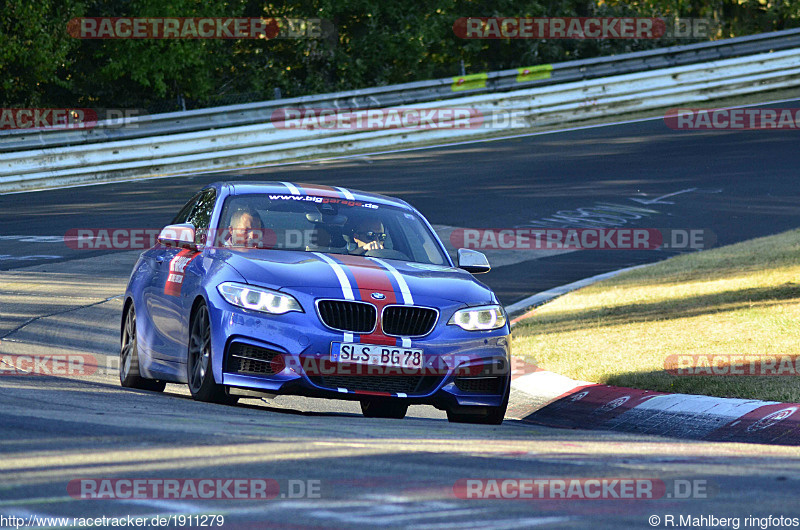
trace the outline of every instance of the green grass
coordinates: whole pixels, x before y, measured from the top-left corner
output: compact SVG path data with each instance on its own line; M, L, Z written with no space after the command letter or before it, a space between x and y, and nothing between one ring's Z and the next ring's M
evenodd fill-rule
M661 391L781 401L800 402L800 376L677 375L664 370L669 355L800 355L800 229L787 232L708 251L679 256L645 268L627 272L614 278L568 294L538 309L531 318L521 322L513 331L513 352L545 369L586 381Z

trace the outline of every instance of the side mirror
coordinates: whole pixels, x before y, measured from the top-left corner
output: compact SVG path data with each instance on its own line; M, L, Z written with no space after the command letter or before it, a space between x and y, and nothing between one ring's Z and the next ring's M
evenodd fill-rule
M197 250L198 246L196 239L196 234L195 227L189 223L184 224L168 225L161 230L158 239L159 242L167 246L172 246Z
M458 267L474 274L488 273L491 269L491 268L487 258L483 253L473 250L461 248L462 249L458 249Z

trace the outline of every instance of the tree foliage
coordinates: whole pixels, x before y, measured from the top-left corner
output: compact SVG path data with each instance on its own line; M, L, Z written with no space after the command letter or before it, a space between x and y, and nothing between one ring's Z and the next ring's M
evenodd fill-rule
M0 4L0 105L7 106L155 107L166 102L178 109L178 98L185 98L190 107L236 102L236 96L249 100L272 99L277 88L284 97L289 97L460 75L462 64L466 74L564 61L646 49L688 41L604 40L463 40L453 34L453 21L463 16L648 16L707 17L719 21L717 39L798 26L800 3L792 0L550 0L298 0L282 3L245 0L7 0ZM325 38L293 38L222 40L186 39L138 39L83 40L70 37L65 28L69 19L82 16L191 17L257 17L320 18L333 22L336 32Z
M79 44L68 36L66 31L68 19L82 15L83 4L82 0L36 0L6 0L0 7L0 91L3 107L49 105L62 97L69 98L69 90L74 61Z

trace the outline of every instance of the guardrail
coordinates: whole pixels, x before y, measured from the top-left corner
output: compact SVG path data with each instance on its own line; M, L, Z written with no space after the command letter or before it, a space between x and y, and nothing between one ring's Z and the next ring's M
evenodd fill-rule
M484 136L492 132L481 126L450 128L455 124L442 118L437 129L414 129L402 128L368 131L293 128L296 122L280 124L266 123L93 144L5 153L0 164L0 191L12 191L125 178L225 169L331 155L442 141L456 141ZM502 130L511 134L534 127L587 119L614 114L674 106L721 97L800 85L800 48L737 58L492 94L467 95L446 101L448 107L476 109L482 120L508 123ZM418 104L415 108L435 108L444 106L441 101Z
M677 46L619 55L521 68L343 92L154 115L142 119L132 118L114 122L100 122L91 130L14 130L0 131L0 152L114 141L270 122L274 110L281 108L342 108L359 109L380 108L413 104L480 94L502 92L685 65L800 47L800 28L703 43Z

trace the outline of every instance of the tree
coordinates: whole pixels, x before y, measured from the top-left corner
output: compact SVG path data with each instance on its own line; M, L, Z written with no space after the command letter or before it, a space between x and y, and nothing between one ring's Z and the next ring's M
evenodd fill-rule
M27 107L65 104L70 100L71 75L78 43L68 37L66 30L68 19L82 15L83 3L79 0L63 0L55 2L48 0L6 0L0 7L0 103L4 107Z

